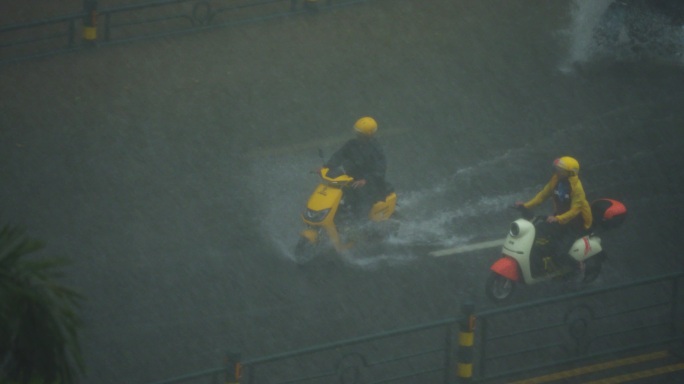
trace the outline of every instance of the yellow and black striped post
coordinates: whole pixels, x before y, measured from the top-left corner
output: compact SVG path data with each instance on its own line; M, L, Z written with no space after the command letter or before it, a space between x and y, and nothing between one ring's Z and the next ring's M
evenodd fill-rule
M226 355L226 373L225 384L239 384L241 379L242 371L242 366L240 362L241 358L241 353L229 352Z
M83 40L88 43L94 43L97 38L97 0L84 0L84 13L85 13L83 21Z
M475 318L474 313L474 304L467 303L462 305L462 318L459 324L459 329L457 363L457 375L459 383L471 382L473 371L473 360L474 354L473 350L474 340Z

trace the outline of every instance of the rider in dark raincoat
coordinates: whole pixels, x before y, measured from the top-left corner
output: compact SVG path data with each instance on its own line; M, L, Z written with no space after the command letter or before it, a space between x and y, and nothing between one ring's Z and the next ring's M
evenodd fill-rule
M346 142L339 150L335 152L324 166L333 169L341 167L346 174L354 178L351 189L345 194L345 203L351 205L353 214L357 218L367 217L374 203L383 199L387 191L385 180L386 168L386 159L383 151L375 136L378 126L376 121L371 117L363 117L355 122L353 129L356 133L356 137Z

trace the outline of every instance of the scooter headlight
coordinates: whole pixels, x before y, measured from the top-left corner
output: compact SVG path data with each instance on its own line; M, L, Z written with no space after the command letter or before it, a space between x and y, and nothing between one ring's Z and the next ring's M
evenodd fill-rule
M515 237L519 235L520 233L520 228L517 222L512 222L510 228L510 235L513 237Z
M329 207L328 209L321 210L319 211L308 209L304 212L304 219L311 222L320 222L324 220L327 216L330 211Z

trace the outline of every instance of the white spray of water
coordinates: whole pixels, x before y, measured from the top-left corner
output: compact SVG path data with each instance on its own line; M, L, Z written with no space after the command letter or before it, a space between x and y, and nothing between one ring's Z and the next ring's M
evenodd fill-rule
M266 156L252 161L252 174L259 177L251 177L249 188L254 195L256 200L263 204L259 213L261 229L285 257L294 260L293 252L299 232L302 228L301 214L306 205L307 199L317 184L318 178L310 172L321 163L317 158L298 156L279 156L275 158Z
M453 206L440 208L429 205L429 201L440 200L446 189L442 186L437 186L433 188L423 190L406 192L402 194L401 219L401 225L397 234L391 237L384 243L388 245L382 251L372 254L359 254L352 251L341 255L344 260L350 264L366 269L376 269L384 265L392 266L405 264L425 256L429 250L447 248L470 243L475 235L466 228L470 219L488 213L504 210L513 200L513 195L506 195L483 197L474 203L457 207ZM416 254L415 249L421 249L425 254Z
M468 244L475 235L469 225L470 220L481 215L505 210L517 196L513 194L483 196L466 204L455 202L448 197L455 185L466 189L472 178L481 177L490 167L499 167L501 163L507 164L521 152L509 151L496 158L463 168L450 177L445 178L427 188L409 191L398 191L400 222L399 232L386 242L387 247L368 255L351 252L340 255L341 259L363 269L375 269L384 265L401 265L425 256L429 250ZM310 157L281 155L276 159L253 160L254 173L259 178L252 178L250 189L258 200L266 204L260 213L262 229L282 256L295 261L293 251L303 225L300 215L310 194L319 180L308 172L318 164L318 159ZM426 254L416 254L418 247Z
M614 0L574 0L572 10L572 24L568 32L570 39L570 44L569 59L570 63L580 63L588 61L592 56L596 48L596 43L594 37L594 31L600 24L604 14Z
M613 0L573 0L571 9L572 23L563 33L567 36L569 43L568 56L560 66L560 70L567 73L572 72L575 64L583 64L597 59L615 61L654 60L662 62L681 63L684 59L684 26L673 24L667 9L660 9L656 3L638 4Z

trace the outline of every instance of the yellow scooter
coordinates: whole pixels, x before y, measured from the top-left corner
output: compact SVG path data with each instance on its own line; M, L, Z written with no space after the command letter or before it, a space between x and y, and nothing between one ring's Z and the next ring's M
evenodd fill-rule
M351 214L344 200L345 190L350 187L354 179L343 173L337 174L324 166L320 171L321 181L310 196L305 211L301 214L306 227L300 234L299 240L295 248L295 257L297 262L302 263L307 262L316 257L329 243L339 253L350 249L360 242L383 240L397 230L396 223L392 223L388 220L393 215L396 206L397 196L395 192L390 191L383 201L376 202L369 213L369 223L362 228L346 223L339 225L342 220L346 222Z

